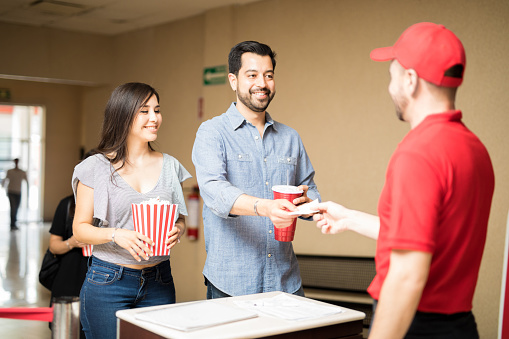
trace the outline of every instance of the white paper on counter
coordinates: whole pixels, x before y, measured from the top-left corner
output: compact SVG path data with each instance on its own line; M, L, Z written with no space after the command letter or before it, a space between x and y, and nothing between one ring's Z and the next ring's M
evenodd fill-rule
M275 297L252 300L241 300L233 302L238 306L248 310L269 315L288 320L301 320L317 318L339 313L344 312L343 308L336 306L330 306L318 304L310 301L302 300L298 298L294 298L285 294L280 294Z
M204 301L178 306L168 307L155 310L136 313L135 318L137 319L183 331L189 331L218 325L257 317L258 313L245 309L226 305L210 301Z

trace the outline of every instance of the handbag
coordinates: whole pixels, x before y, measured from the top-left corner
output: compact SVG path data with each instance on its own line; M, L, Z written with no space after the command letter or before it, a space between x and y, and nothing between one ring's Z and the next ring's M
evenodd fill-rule
M43 258L39 275L39 282L45 287L51 291L56 276L60 267L61 257L54 254L48 248Z
M61 261L61 255L56 255L51 252L48 248L43 258L39 274L39 282L45 287L51 291L55 279L60 267ZM70 205L70 200L67 206L66 219L69 217Z

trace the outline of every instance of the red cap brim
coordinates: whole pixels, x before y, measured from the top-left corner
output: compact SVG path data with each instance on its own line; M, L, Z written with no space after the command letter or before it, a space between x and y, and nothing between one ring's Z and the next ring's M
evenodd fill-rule
M372 50L370 54L370 58L374 61L387 61L392 60L396 58L393 46L388 47L379 48Z

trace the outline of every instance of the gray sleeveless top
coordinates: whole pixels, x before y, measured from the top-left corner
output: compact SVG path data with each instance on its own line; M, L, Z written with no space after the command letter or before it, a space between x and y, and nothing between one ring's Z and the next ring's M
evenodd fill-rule
M162 200L166 200L173 204L178 204L178 214L188 216L184 197L180 183L191 177L188 171L173 157L167 154L163 154L163 165L159 179L154 188L146 193L139 193L128 184L113 168L109 161L101 153L87 158L75 167L72 179L72 187L76 198L78 182L94 189L94 224L100 227L107 227L134 230L134 226L131 207L131 203L140 203L149 199L158 197ZM169 259L169 256L150 257L148 261L137 262L128 251L112 242L93 246L93 255L102 260L123 265L131 264L147 264L158 263Z

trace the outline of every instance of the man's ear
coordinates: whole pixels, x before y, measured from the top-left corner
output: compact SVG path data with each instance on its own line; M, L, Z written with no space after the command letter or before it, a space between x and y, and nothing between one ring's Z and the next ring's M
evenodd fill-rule
M231 73L228 74L228 79L231 87L233 91L236 91L237 87L237 78L235 74Z
M407 90L407 94L411 96L415 95L418 89L419 83L419 77L414 69L406 69L404 78L405 88Z

